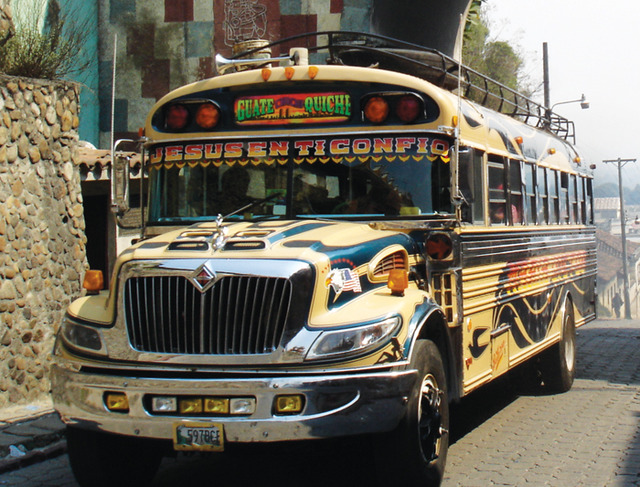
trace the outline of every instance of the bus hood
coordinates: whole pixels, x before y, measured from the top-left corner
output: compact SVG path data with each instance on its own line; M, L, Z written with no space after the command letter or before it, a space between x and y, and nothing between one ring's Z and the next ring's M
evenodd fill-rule
M418 246L412 238L404 233L386 230L378 230L366 223L342 222L315 220L281 221L225 223L219 229L215 222L201 224L143 241L121 255L121 265L128 261L194 259L207 261L214 270L222 260L226 269L233 268L233 261L237 261L239 267L244 268L243 261L260 261L261 273L269 266L268 261L273 261L274 268L280 265L277 261L295 261L309 264L316 277L315 282L329 290L328 302L338 305L356 295L386 284L390 268L402 268L408 271L411 264L418 259Z

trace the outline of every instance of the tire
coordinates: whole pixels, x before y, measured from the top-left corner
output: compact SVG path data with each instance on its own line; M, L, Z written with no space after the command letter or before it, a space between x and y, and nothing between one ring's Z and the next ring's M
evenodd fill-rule
M443 478L449 442L449 408L445 374L440 352L434 343L428 340L418 340L411 361L410 368L418 371L416 383L408 401L406 414L395 431L381 437L376 445L377 461L381 474L395 484L400 479L404 485L439 486Z
M72 470L77 481L82 487L125 486L144 486L150 484L158 469L163 456L161 447L153 440L134 438L68 427L66 431L68 454Z
M576 341L575 322L573 312L573 305L570 299L566 299L562 319L562 325L560 342L545 352L541 358L541 371L544 387L551 392L558 393L566 392L570 390L574 381L576 364Z

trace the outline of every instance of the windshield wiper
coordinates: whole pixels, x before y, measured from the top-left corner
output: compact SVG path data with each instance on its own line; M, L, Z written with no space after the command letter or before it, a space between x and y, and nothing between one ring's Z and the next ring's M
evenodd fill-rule
M222 219L223 221L229 217L230 217L251 208L272 200L285 194L282 192L277 192L270 195L265 198L258 200L256 200L240 208L235 210L227 215L223 216L219 214L218 217Z

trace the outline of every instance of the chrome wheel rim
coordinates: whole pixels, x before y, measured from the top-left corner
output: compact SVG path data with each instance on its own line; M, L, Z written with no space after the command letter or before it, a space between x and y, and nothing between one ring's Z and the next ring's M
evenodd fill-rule
M441 408L442 400L442 392L439 388L435 377L429 374L424 377L420 389L420 394L418 408L418 424L420 445L423 456L427 462L431 462L437 459L440 453L441 439L443 433L442 424Z

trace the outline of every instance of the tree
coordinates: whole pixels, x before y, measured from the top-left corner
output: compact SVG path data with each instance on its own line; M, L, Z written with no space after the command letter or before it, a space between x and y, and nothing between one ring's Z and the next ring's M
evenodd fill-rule
M520 82L523 59L508 42L491 40L489 24L482 10L482 0L473 0L465 28L465 36L463 50L463 63L473 69L514 90L524 92L529 91Z

